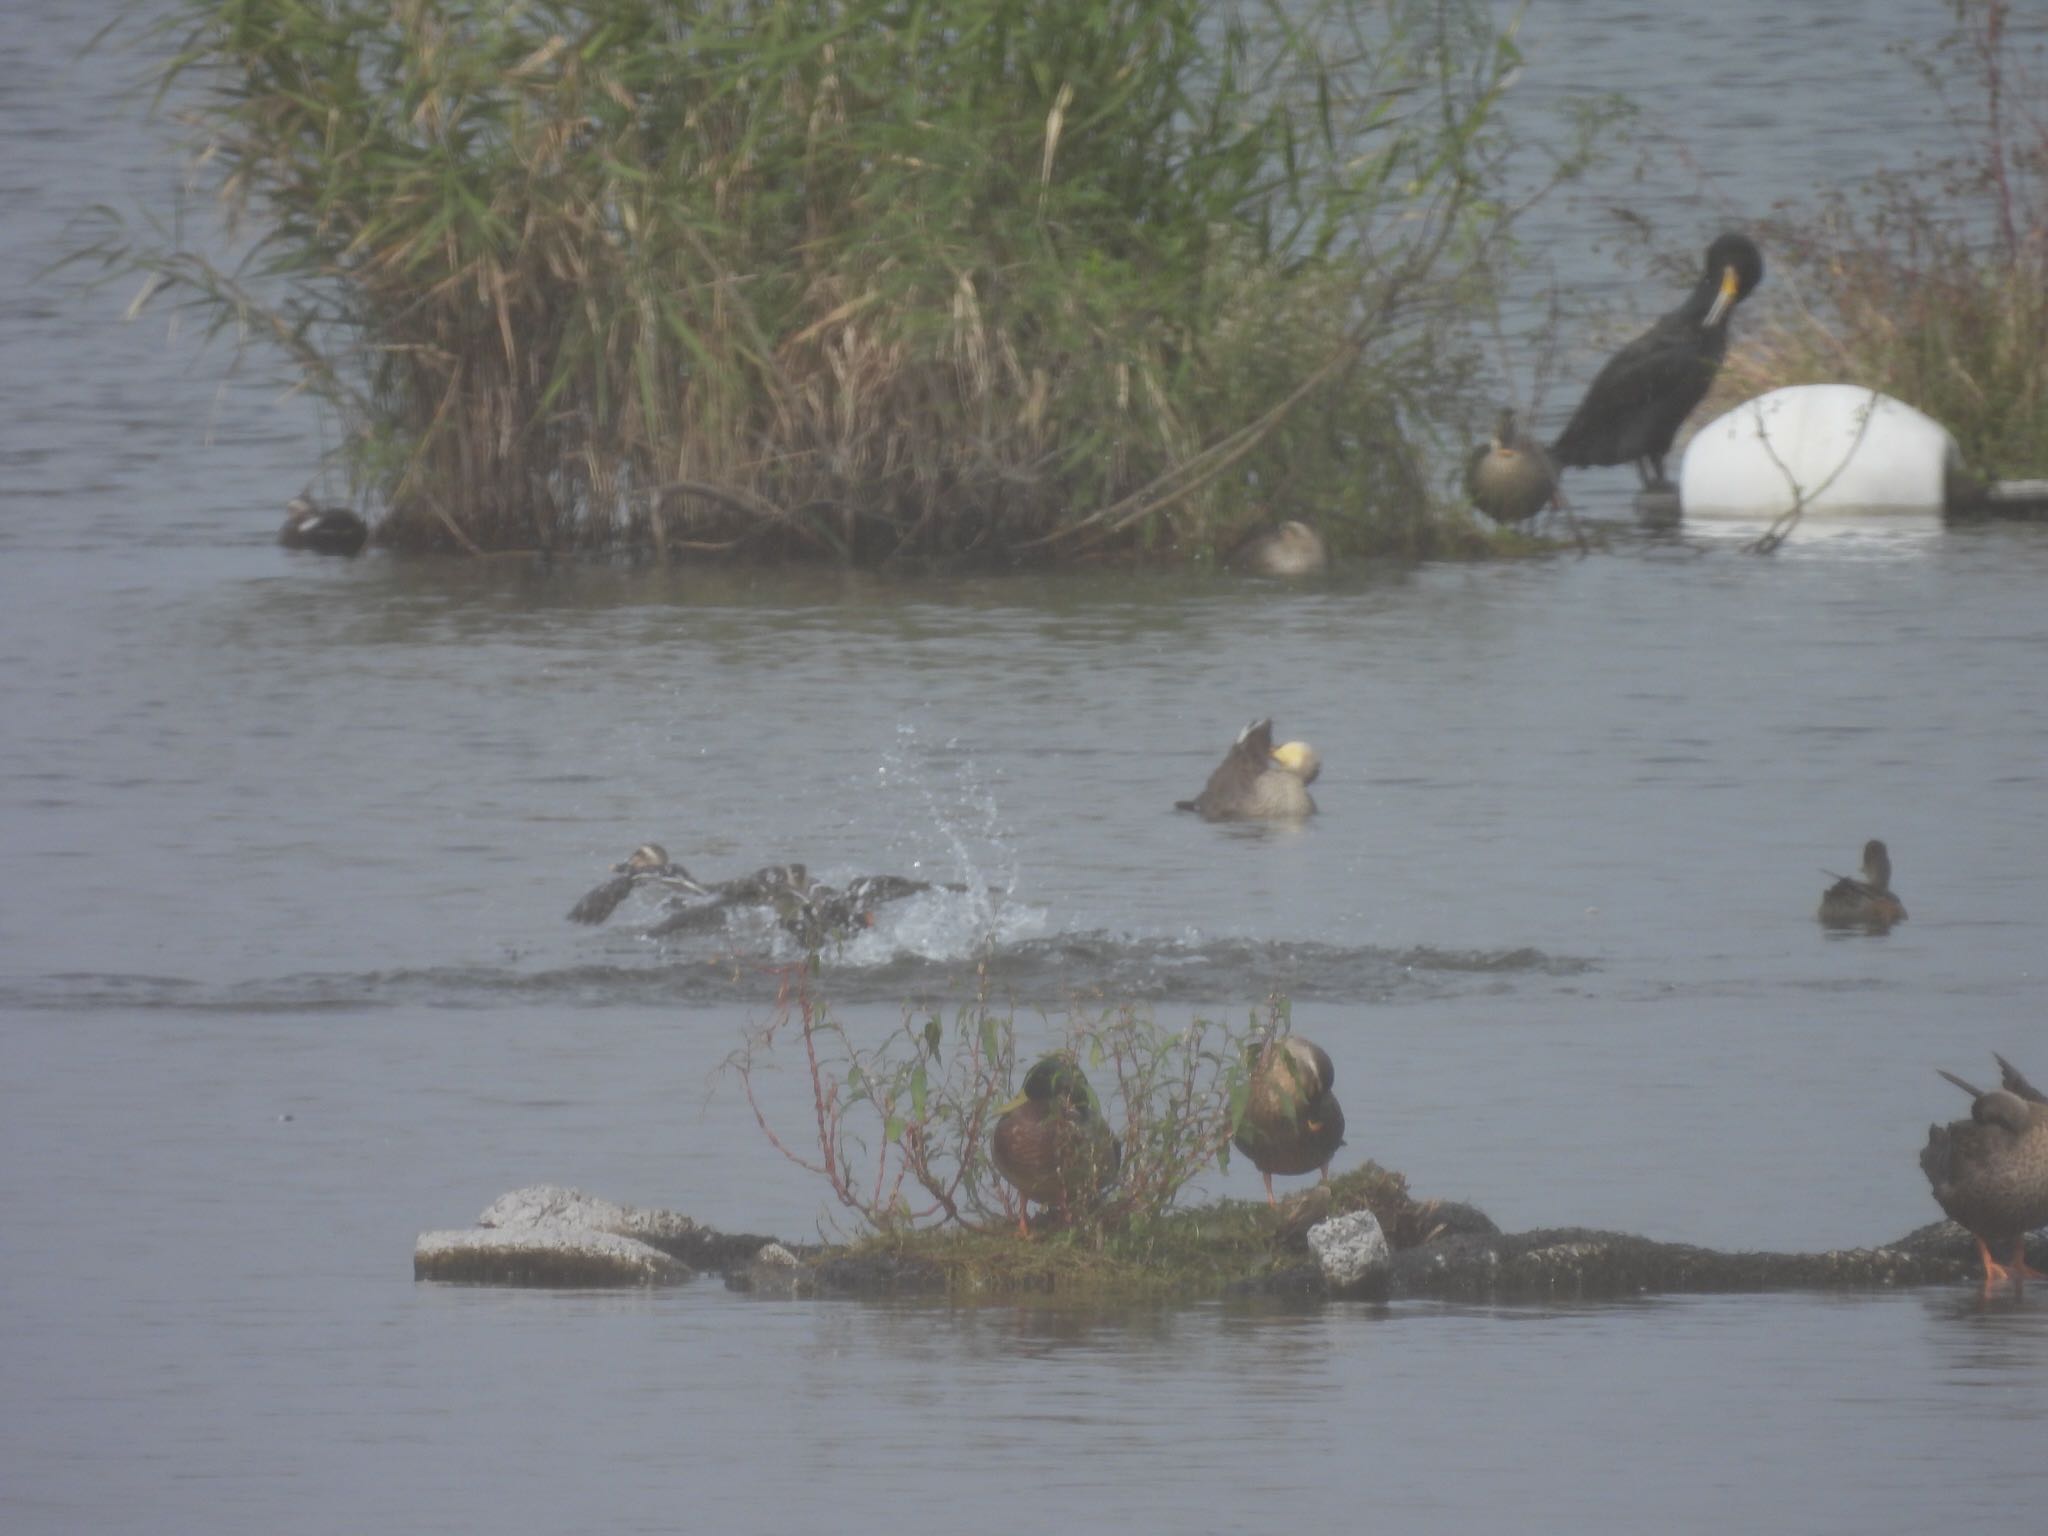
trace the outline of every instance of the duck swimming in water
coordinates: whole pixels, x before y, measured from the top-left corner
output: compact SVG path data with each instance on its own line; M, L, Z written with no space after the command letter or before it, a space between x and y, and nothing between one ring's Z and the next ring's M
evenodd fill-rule
M1085 1075L1076 1064L1059 1055L1040 1059L1025 1076L1022 1092L1001 1107L991 1138L991 1154L995 1169L1020 1195L1019 1236L1030 1235L1022 1204L1028 1202L1056 1208L1065 1216L1091 1203L1115 1181L1121 1165L1121 1144L1110 1130Z
M1202 793L1193 800L1176 802L1176 809L1197 812L1206 820L1300 820L1314 814L1317 808L1306 788L1320 773L1320 758L1311 745L1296 740L1274 747L1272 719L1264 718L1245 727L1221 764L1213 771Z
M2030 1230L2048 1224L2048 1100L2009 1061L1993 1053L2001 1071L2001 1088L1987 1092L1946 1071L1939 1074L1972 1096L1971 1119L1931 1126L1920 1161L1937 1201L1950 1218L1972 1232L1984 1269L1983 1289L1987 1297L1998 1283L2010 1279L2015 1295L2022 1293L2025 1277L2048 1278L2025 1264L2025 1236ZM2003 1247L2010 1259L2001 1264L1993 1252Z
M630 894L644 884L657 884L668 889L701 895L709 894L707 888L696 882L680 864L673 863L662 845L650 843L636 848L627 858L612 867L613 878L592 889L574 905L568 914L569 920L593 925L604 923Z
M1244 1110L1232 1141L1262 1174L1269 1203L1276 1205L1272 1177L1320 1171L1326 1182L1330 1162L1344 1141L1344 1112L1333 1094L1334 1066L1326 1051L1301 1037L1289 1035L1248 1044L1246 1053L1249 1081Z
M341 556L354 556L364 548L369 538L369 529L365 520L349 508L321 507L302 495L288 503L288 516L279 533L279 543L285 547Z
M1726 355L1728 322L1736 306L1761 283L1764 267L1760 250L1744 235L1724 232L1708 248L1703 272L1684 302L1615 354L1602 368L1550 452L1559 468L1635 463L1646 489L1666 486L1664 459L1681 424L1707 393Z
M1474 448L1467 463L1466 488L1474 506L1498 522L1509 525L1532 519L1546 507L1557 504L1558 474L1545 448L1516 429L1516 413L1510 408L1501 409L1492 439Z
M1890 887L1891 866L1885 842L1873 838L1864 845L1861 878L1841 876L1822 894L1817 917L1824 926L1841 929L1858 928L1881 932L1908 918L1905 907Z
M1320 534L1306 522L1290 519L1268 529L1253 533L1234 548L1228 558L1231 565L1248 573L1273 577L1292 578L1314 574L1325 569L1328 562L1326 545Z

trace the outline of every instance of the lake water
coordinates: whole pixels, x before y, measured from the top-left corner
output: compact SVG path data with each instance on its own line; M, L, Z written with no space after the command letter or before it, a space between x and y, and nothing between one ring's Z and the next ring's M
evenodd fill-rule
M269 541L324 442L303 406L121 304L29 281L83 202L161 205L174 175L113 93L115 62L75 56L93 22L53 6L0 44L9 288L0 295L0 852L0 1526L11 1532L891 1528L904 1531L1350 1523L1386 1529L1909 1531L2022 1516L2048 1493L2048 1294L1981 1305L1972 1290L1663 1299L1613 1306L1062 1309L751 1302L706 1279L664 1294L545 1294L414 1285L411 1241L540 1179L800 1238L826 1220L821 1188L770 1152L721 1064L773 987L725 938L667 944L562 920L609 863L650 837L713 877L792 858L831 878L880 869L972 883L977 896L910 902L827 964L823 984L857 1034L878 1037L911 998L964 996L978 962L1029 1017L1091 994L1147 1000L1163 1019L1248 1010L1277 988L1337 1061L1350 1146L1515 1228L1578 1222L1727 1247L1812 1248L1885 1242L1937 1215L1914 1158L1929 1122L1964 1110L1934 1066L1988 1078L1992 1049L2047 1074L2048 528L1806 530L1765 560L1729 532L1633 533L1626 469L1576 478L1579 507L1618 531L1597 557L1345 574L1301 590L1201 576L895 582L830 574L633 573L287 556ZM1700 18L1607 4L1540 9L1524 25L1531 122L1567 87L1641 92L1657 136L1720 174L1610 181L1559 206L1560 231L1603 199L1645 209L1688 251L1721 224L1939 140L1884 47L1940 34L1944 6L1736 4ZM1176 815L1246 719L1267 713L1323 751L1322 816L1300 831L1247 834ZM1822 935L1812 907L1869 836L1887 838L1911 921L1883 938ZM1605 253L1559 247L1560 275L1581 294L1608 282ZM1636 281L1616 292L1622 323L1667 308L1670 293ZM801 1083L764 1078L769 1112L800 1128ZM1257 1175L1237 1165L1210 1192L1255 1197Z

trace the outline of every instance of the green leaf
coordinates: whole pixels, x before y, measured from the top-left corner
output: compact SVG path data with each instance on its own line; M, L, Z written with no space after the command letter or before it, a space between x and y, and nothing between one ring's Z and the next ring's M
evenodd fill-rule
M901 1117L892 1115L885 1120L884 1129L885 1140L892 1143L897 1142L900 1138L905 1128L906 1123Z
M925 1067L920 1063L911 1075L909 1087L913 1117L920 1122L925 1119L928 1085Z
M938 1055L942 1036L942 1028L939 1018L935 1015L927 1020L924 1030L924 1040L927 1053L936 1060Z

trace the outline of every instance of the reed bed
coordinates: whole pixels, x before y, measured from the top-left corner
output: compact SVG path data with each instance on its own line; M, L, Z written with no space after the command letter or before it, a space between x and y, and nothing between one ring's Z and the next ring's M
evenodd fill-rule
M1947 97L1951 81L1969 81L1973 100L1951 103L1952 115L1975 143L1973 154L1910 174L1883 172L1853 194L1832 194L1811 211L1782 212L1761 231L1776 272L1789 273L1763 323L1750 329L1731 351L1705 415L1785 384L1846 381L1875 387L1927 413L1955 433L1967 464L1986 479L2048 475L2048 114L2041 109L2048 80L2016 54L2007 0L1961 0L1957 30L1937 56L1921 62L1929 87Z
M1461 318L1483 297L1511 212L1491 190L1504 148L1493 111L1517 60L1511 36L1472 0L1310 0L1285 6L1172 0L534 0L174 0L155 41L157 102L190 135L195 179L227 212L226 259L178 236L110 227L85 255L148 275L150 302L193 305L214 329L275 346L341 423L339 461L359 494L385 508L378 537L405 549L643 550L655 556L1020 561L1215 554L1265 514L1315 516L1337 550L1431 550L1462 528L1431 514L1424 449L1474 367Z

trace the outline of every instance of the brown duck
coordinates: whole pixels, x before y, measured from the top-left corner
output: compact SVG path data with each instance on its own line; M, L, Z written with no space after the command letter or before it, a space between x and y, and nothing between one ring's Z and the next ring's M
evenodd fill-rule
M1311 745L1297 741L1273 746L1273 722L1268 717L1249 724L1239 735L1222 763L1212 772L1201 794L1192 800L1176 802L1176 809L1197 812L1206 820L1301 820L1315 813L1316 806L1306 787L1320 774L1320 758Z
M1518 432L1513 409L1502 409L1492 439L1474 448L1467 463L1466 488L1473 505L1501 524L1513 524L1529 520L1557 501L1559 476L1544 446Z
M1267 1041L1254 1041L1247 1047L1248 1093L1233 1143L1261 1171L1269 1203L1276 1204L1272 1176L1303 1174L1319 1170L1327 1182L1330 1161L1344 1140L1345 1115L1331 1090L1334 1082L1334 1063L1323 1049L1300 1037L1290 1035Z
M1985 1295L2009 1277L2016 1295L2022 1292L2024 1277L2048 1278L2025 1264L2025 1233L2048 1222L2048 1100L2011 1063L1993 1053L2001 1070L2001 1088L1987 1092L1944 1070L1939 1074L1973 1096L1971 1119L1931 1126L1920 1160L1940 1207L1975 1236L1984 1269ZM2007 1248L2010 1261L2001 1264L1994 1256L1994 1249Z
M1291 519L1251 534L1232 550L1228 562L1239 570L1258 575L1291 578L1316 574L1324 570L1328 563L1326 544L1320 534L1306 522Z
M1818 912L1819 921L1830 928L1862 928L1882 931L1907 918L1906 909L1890 887L1891 865L1885 842L1873 839L1865 844L1860 878L1840 877L1823 893Z
M1022 1093L1001 1107L991 1140L991 1154L997 1172L1020 1194L1019 1235L1028 1237L1029 1229L1021 1201L1058 1208L1064 1216L1091 1202L1114 1182L1121 1165L1121 1145L1108 1127L1085 1076L1077 1065L1060 1056L1045 1056L1025 1076Z

